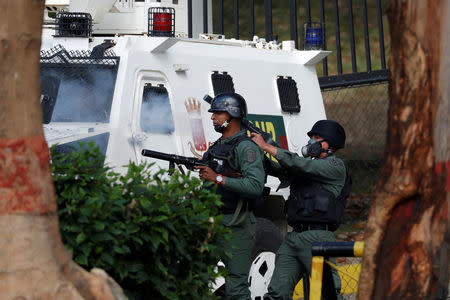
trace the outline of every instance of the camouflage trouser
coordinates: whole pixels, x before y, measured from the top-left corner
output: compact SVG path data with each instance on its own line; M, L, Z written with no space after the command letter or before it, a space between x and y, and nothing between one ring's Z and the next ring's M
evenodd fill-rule
M227 273L225 285L226 295L226 300L251 300L248 281L249 270L252 262L251 257L251 250L253 246L253 240L256 228L256 219L252 212L248 212L244 220L238 224L229 226L232 231L234 236L229 244L223 245L230 250L232 257L222 257ZM224 217L224 223L228 225L233 218L233 214L226 214Z
M286 237L276 255L275 268L271 281L268 288L268 292L264 296L264 300L292 300L295 287L298 282L301 278L303 274L311 274L312 257L311 250L311 243L316 242L336 241L332 231L318 230L311 230L299 233L295 232L291 232L287 233ZM340 292L341 282L338 274L333 268L333 279L336 290ZM337 291L337 299L343 299L341 295ZM330 259L334 264L336 260Z

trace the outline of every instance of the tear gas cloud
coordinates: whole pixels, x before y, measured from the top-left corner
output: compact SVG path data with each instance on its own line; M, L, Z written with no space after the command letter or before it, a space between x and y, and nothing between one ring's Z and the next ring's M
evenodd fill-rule
M170 102L168 96L167 91L164 93L156 92L151 88L146 87L144 90L143 100L141 110L141 115L140 124L142 131L152 133L159 133L168 134L174 132L174 124Z
M91 64L88 68L41 68L41 80L53 77L59 78L60 82L56 101L51 118L51 122L108 122L110 113L115 82L116 75L117 71L112 69L95 69Z

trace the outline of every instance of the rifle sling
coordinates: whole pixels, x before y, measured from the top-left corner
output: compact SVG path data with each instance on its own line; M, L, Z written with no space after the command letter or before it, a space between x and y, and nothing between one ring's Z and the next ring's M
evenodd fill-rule
M248 201L244 201L246 202L246 204L245 210L242 216L238 219L239 216L241 212L243 205L244 200L240 199L239 200L233 215L233 219L225 226L229 226L238 225L244 221L247 215L248 211Z

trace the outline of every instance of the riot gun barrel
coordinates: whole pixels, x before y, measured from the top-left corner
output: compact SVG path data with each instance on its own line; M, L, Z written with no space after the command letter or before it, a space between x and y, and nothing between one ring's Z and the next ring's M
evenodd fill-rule
M208 166L208 163L206 163L193 157L188 157L171 154L160 152L155 151L147 149L143 149L141 153L143 156L150 157L154 158L171 162L176 164L180 164L185 166L189 169L193 169L196 166Z
M143 156L150 157L154 158L168 161L172 161L176 162L185 157L179 157L178 155L159 152L147 149L143 149L141 153Z

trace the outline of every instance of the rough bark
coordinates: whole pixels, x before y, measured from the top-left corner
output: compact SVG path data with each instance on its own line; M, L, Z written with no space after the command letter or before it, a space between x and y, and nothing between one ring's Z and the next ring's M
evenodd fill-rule
M0 299L124 299L123 293L105 273L98 270L87 272L74 263L62 244L58 224L56 201L49 161L49 150L43 135L42 122L42 114L40 106L39 52L44 5L44 0L0 0L0 10L2 14L0 21L0 204L0 270Z
M448 84L450 76L449 67L449 34L450 2L443 0L424 1L408 0L391 0L388 10L391 38L389 92L390 104L389 108L387 145L385 151L385 159L377 189L377 194L371 206L368 222L366 227L365 250L359 286L359 299L443 299L448 282L449 255L448 206L450 202L450 138L449 134L450 96Z

